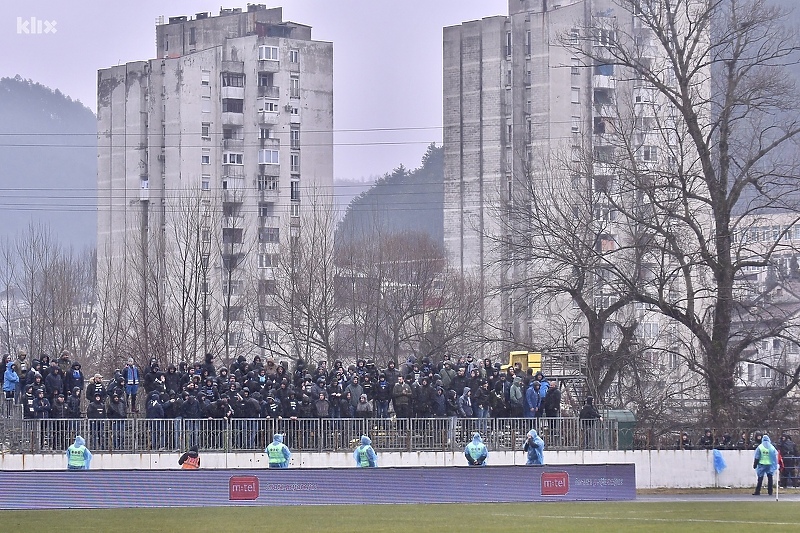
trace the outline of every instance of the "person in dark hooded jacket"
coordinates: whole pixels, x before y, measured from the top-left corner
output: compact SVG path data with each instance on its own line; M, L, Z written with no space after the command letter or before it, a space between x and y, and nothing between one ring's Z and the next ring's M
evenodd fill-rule
M63 376L59 367L51 365L51 369L46 378L45 379L45 383L46 397L49 399L54 399L57 394L64 392L64 383Z
M81 394L82 390L77 385L71 389L71 393L69 397L66 401L67 409L68 409L67 413L67 418L77 419L81 418Z
M85 378L81 368L81 364L74 361L64 377L64 391L66 395L76 387L83 391L85 387Z
M473 411L471 393L471 389L468 387L464 387L462 395L458 398L458 414L460 418L473 418Z
M150 392L146 406L146 416L148 420L149 429L151 436L151 446L153 450L159 450L164 448L165 442L165 435L163 426L164 412L163 406L161 402L159 393L155 392Z

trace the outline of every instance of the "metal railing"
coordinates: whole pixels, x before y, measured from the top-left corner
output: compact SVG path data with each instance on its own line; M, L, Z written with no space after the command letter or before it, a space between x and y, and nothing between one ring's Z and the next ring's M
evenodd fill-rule
M495 418L469 419L447 418L417 419L374 418L336 419L148 419L131 418L127 419L54 419L36 420L2 419L0 423L2 451L14 453L61 453L73 442L76 435L81 435L92 452L134 453L183 451L193 444L206 451L229 452L263 450L275 433L283 434L285 443L294 451L322 452L351 450L357 446L361 435L369 435L376 449L384 451L462 451L475 432L479 432L490 450L522 450L527 432L535 427L545 441L548 450L617 449L618 439L617 423L613 420L598 420L592 423L574 418Z

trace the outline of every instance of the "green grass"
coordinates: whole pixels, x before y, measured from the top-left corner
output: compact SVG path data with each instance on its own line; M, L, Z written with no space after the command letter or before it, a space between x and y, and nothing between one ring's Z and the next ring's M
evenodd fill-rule
M72 532L226 532L271 531L293 533L311 531L356 533L485 532L545 531L599 533L625 531L638 532L691 531L732 533L764 530L770 533L799 530L800 503L794 502L776 502L767 499L750 502L679 502L563 503L341 506L248 507L35 511L0 511L0 528L4 533L45 531ZM31 497L47 497L42 494Z

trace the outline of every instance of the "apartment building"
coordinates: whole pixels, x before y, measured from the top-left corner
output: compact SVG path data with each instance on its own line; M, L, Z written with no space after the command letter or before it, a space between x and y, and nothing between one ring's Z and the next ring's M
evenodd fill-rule
M332 199L333 173L333 43L312 40L311 27L283 20L282 9L249 3L246 9L221 9L216 17L207 12L156 21L156 57L99 70L98 75L98 270L101 301L108 299L117 323L129 328L128 335L139 337L145 332L167 338L162 349L179 360L195 360L208 351L228 357L271 353L281 340L275 330L271 295L275 289L273 268L280 254L286 254L310 210L309 197Z

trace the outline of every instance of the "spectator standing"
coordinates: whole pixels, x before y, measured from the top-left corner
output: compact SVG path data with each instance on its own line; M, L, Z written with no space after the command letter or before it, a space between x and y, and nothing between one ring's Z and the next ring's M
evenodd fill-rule
M6 405L6 418L11 418L12 409L20 379L14 368L13 363L7 363L3 376L3 388Z
M535 429L531 429L528 433L523 448L523 450L527 455L526 465L544 465L543 452L545 445L543 440L537 433Z
M796 472L796 467L798 463L798 451L797 447L789 434L784 433L780 439L779 449L784 461L784 468L781 473L780 484L780 488L786 488L791 484L792 487L798 487L800 481L797 477Z
M74 443L67 448L66 453L68 463L67 468L69 470L89 470L92 457L91 452L86 448L84 439L79 434L75 439Z
M377 455L372 446L371 445L371 439L365 435L362 435L360 439L360 445L355 450L353 455L357 467L364 468L368 467L373 468L377 467Z
M543 404L546 417L555 418L560 416L561 399L562 397L560 389L557 381L552 381L549 385Z
M133 358L128 358L127 363L123 371L122 375L124 379L125 392L126 396L126 404L130 405L132 412L136 413L139 411L136 403L138 390L140 383L140 373L138 368L135 364Z
M579 417L584 434L584 444L586 449L594 448L597 443L596 426L597 421L601 419L600 414L594 405L594 401L592 396L587 396L585 403L580 412Z
M389 403L392 396L393 385L388 381L385 373L381 373L374 389L374 398L376 409L376 418L388 418L389 408Z
M766 475L768 480L767 487L768 495L773 495L773 476L778 467L778 456L777 451L771 443L769 436L765 434L762 437L761 444L755 449L753 467L756 471L757 477L757 484L753 496L760 496L764 476Z
M200 465L200 460L198 448L196 445L192 445L187 452L181 455L178 462L182 469L199 469Z
M411 413L411 399L413 395L411 388L405 381L404 376L400 375L397 383L394 387L392 393L395 413L397 418L409 418Z
M708 450L713 449L714 445L714 440L711 429L706 428L702 437L698 440L697 445L698 449L704 449Z
M70 369L67 372L64 377L64 390L65 394L70 394L75 387L79 388L82 393L85 387L85 378L81 368L81 364L77 362L73 362Z
M87 407L87 419L89 420L90 434L93 449L104 449L106 441L105 432L105 417L106 419L105 403L100 393L96 392L90 401Z
M105 401L107 393L105 388L102 382L102 375L98 373L93 376L87 386L86 391L86 397L90 402L98 393L100 396L102 401Z
M540 382L533 380L526 391L526 396L528 410L525 414L525 418L537 418L541 415L540 411L542 399L539 393L541 385Z
M510 412L510 416L516 418L523 417L524 413L524 397L525 393L523 387L523 379L519 376L515 376L509 391Z
M471 395L471 391L470 387L464 386L462 395L458 398L458 408L459 406L458 415L461 418L472 418L474 414Z
M480 433L476 432L473 435L472 441L465 447L465 456L469 465L472 466L485 466L488 455L488 451L482 440Z
M267 454L269 463L269 468L288 468L291 453L288 447L283 442L283 434L275 434L273 437L273 442L266 447L265 452Z
M27 353L24 349L17 352L17 357L12 366L19 379L17 383L15 399L16 399L17 403L21 403L24 390L24 386L27 382L27 374L30 368L27 358Z

